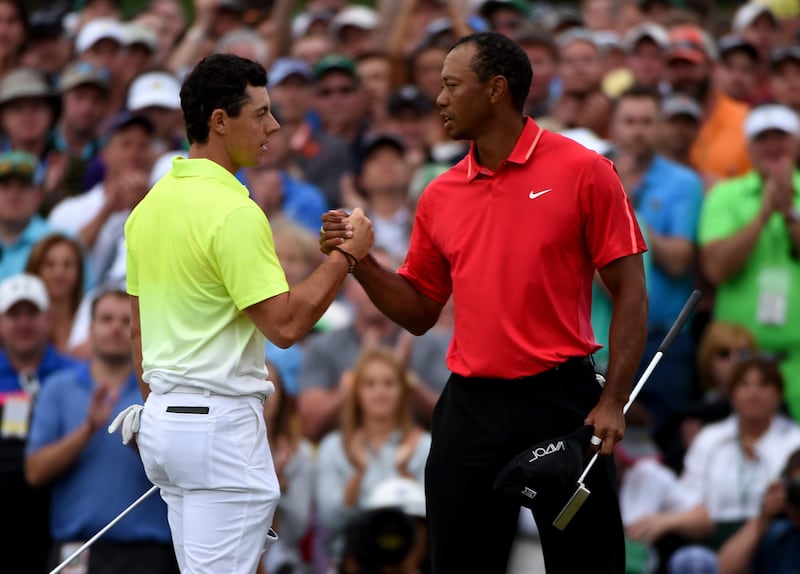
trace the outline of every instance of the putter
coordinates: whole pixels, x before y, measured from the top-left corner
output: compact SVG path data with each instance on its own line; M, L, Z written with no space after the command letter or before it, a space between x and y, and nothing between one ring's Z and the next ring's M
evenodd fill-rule
M158 487L154 485L147 491L91 538L55 568L48 573L51 574L57 574L72 563L71 562L85 551L98 539L135 508L143 501L158 490Z
M694 290L691 294L675 321L659 346L657 351L631 392L627 401L623 408L623 414L627 413L628 409L674 339L701 298L700 290ZM553 526L560 530L564 530L591 493L584 483L589 472L599 456L599 450L594 453L577 481L577 489L562 509L553 522Z

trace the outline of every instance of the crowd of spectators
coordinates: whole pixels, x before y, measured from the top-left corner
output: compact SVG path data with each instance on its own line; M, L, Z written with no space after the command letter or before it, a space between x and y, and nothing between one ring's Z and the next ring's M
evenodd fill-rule
M272 111L281 125L259 165L236 173L271 222L276 249L290 286L306 278L323 256L316 245L321 213L330 208L363 208L375 226L376 255L386 267L399 267L407 249L417 201L428 182L465 157L469 144L448 139L437 109L441 66L451 44L468 33L493 30L516 40L530 59L534 74L524 111L545 127L612 159L650 248L645 259L650 311L645 367L694 287L705 295L695 314L654 371L629 417L629 433L617 449L622 512L628 539L628 573L705 572L790 572L800 567L790 552L800 544L800 492L797 455L800 439L800 5L796 0L760 0L722 5L704 0L584 0L574 3L509 0L311 0L302 4L288 0L152 0L136 13L125 13L119 0L61 1L32 12L24 0L0 1L0 501L27 511L0 526L2 570L37 574L53 567L148 488L134 449L104 436L106 421L137 400L126 339L131 317L125 306L125 220L151 187L188 149L180 106L181 80L203 56L222 51L253 59L267 68ZM262 562L263 573L427 572L422 491L430 415L449 374L445 366L454 310L448 304L438 324L422 337L411 336L381 314L354 279L348 279L339 297L305 340L287 350L268 343L264 356L279 392L264 406L272 451L283 494L274 526L281 538ZM136 556L154 572L176 568L162 553L168 540L165 506L155 498L109 533L73 572L131 572L119 557ZM522 514L510 572L543 571L534 522ZM607 343L610 301L598 276L593 295L593 325L598 343ZM383 527L406 535L405 554L381 548ZM597 372L605 372L607 353L595 356Z

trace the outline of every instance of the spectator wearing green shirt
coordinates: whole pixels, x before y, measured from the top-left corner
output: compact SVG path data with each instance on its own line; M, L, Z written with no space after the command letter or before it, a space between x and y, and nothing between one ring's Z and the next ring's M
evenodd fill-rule
M754 334L759 348L781 359L780 367L786 381L784 394L792 416L800 421L800 299L797 295L800 284L800 175L795 165L800 149L800 119L790 108L771 104L755 108L749 113L744 124L750 159L755 169L743 176L722 182L711 189L702 208L699 235L702 263L708 278L718 287L713 312L715 319L742 325Z

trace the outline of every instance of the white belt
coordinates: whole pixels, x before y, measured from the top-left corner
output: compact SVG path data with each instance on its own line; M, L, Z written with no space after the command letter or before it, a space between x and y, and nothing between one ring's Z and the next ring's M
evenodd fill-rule
M227 395L220 393L197 387L180 385L177 385L171 390L164 394L174 393L197 394L201 394L207 396L224 396L232 398L241 397L253 397L259 400L263 406L267 396L263 393L254 393L246 395Z

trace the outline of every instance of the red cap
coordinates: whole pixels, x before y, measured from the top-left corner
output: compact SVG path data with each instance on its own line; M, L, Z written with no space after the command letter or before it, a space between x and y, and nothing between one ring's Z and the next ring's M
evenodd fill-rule
M669 42L666 56L668 60L682 59L697 63L702 63L712 59L713 55L711 51L708 39L700 28L692 25L683 25L671 29L669 33Z

